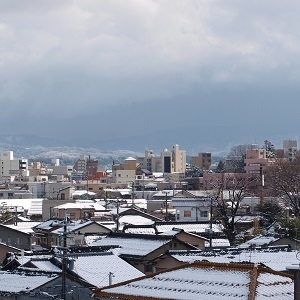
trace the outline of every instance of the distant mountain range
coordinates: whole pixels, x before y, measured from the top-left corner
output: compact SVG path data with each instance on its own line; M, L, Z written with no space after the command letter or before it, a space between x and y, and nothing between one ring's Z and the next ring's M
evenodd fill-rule
M44 137L27 134L23 135L16 135L0 134L0 151L6 150L10 150L14 151L14 156L27 158L31 161L49 161L54 158L60 158L63 162L67 163L76 161L81 154L90 155L94 158L98 158L103 164L110 164L114 160L121 160L130 156L135 157L144 154L145 149L151 149L158 155L166 148L170 149L175 144L179 144L180 149L186 150L188 156L197 155L198 152L211 152L214 157L222 158L226 156L232 146L251 143L251 138L243 137L243 139L229 141L225 136L217 138L206 133L205 138L200 138L200 134L203 136L203 132L199 133L199 139L195 133L193 140L189 137L192 135L186 133L192 128L182 128L171 131L163 129L156 133L146 134L142 136L129 136L92 140L87 138L69 139L63 139ZM282 144L283 137L276 137L274 144ZM264 142L262 138L261 144Z

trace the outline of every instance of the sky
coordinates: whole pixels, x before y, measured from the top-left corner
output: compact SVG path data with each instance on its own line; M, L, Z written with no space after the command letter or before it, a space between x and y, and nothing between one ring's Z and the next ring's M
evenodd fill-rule
M0 133L14 135L30 134L80 143L81 139L103 143L113 139L112 148L128 147L153 148L158 147L169 148L174 144L196 153L209 149L243 143L262 143L266 139L280 143L283 138L299 139L300 86L300 1L256 0L251 1L229 0L80 0L75 1L61 0L42 1L38 0L0 0Z

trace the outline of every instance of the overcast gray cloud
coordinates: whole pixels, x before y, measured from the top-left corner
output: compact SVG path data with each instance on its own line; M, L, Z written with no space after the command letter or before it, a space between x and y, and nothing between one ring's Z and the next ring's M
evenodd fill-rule
M80 132L92 137L98 134L103 137L158 132L161 127L177 130L189 124L195 132L208 123L217 140L225 127L229 139L236 135L258 136L261 130L266 135L297 133L295 129L298 125L296 112L300 109L299 92L300 70L299 66L300 40L299 20L300 2L295 0L240 1L168 0L85 0L78 1L0 0L0 130L15 133L30 132L36 134L43 134L75 137ZM282 116L284 110L290 107L294 109ZM238 120L238 131L235 127ZM177 144L182 137L178 136Z

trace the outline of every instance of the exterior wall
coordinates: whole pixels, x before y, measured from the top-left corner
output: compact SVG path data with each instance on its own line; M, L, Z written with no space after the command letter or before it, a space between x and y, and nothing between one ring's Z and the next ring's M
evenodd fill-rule
M112 166L112 178L114 183L118 183L120 184L134 182L135 180L137 166L136 159L131 158L127 158L123 164L115 165Z
M94 216L94 209L76 209L72 208L68 209L62 209L54 208L53 210L53 214L59 218L63 218L67 217L71 219L72 220L78 220L82 218L89 218L93 216Z
M86 172L86 160L85 155L81 155L79 159L76 162L74 166L74 170L79 171Z
M201 250L203 250L205 247L205 240L203 238L190 234L185 233L187 232L182 232L176 235L176 237L180 240L184 242L194 246Z
M211 168L211 153L198 153L198 156L196 157L191 157L191 165L194 166L195 166L202 170L210 170Z
M31 246L32 242L30 234L26 234L2 225L0 225L0 234L1 242L14 247L21 249L27 250L31 250Z
M166 253L169 250L191 250L192 247L184 243L183 243L179 240L174 239L168 243L148 254L147 256L143 257L135 257L137 258L130 257L126 257L126 255L123 255L126 261L127 261L136 268L145 274L151 274L155 265L152 261L158 257L159 256ZM147 266L151 266L148 269Z
M164 270L179 266L183 264L185 264L185 262L181 262L177 260L169 255L165 255L162 259L158 259L153 266L153 272L160 272Z
M191 207L187 206L185 207L178 207L176 208L177 212L179 215L179 221L192 222L196 222L209 221L210 217L210 208L208 207Z
M186 151L184 150L179 150L179 146L177 144L173 146L173 154L174 168L173 172L178 172L185 173L186 169Z
M13 248L3 244L0 244L0 266L1 264L5 258L7 253L10 252L16 253L20 254L22 252L19 249Z
M13 156L13 151L2 151L0 155L0 178L3 177L7 177L11 175L20 176L18 175L24 176L28 175L28 163L27 159L14 159Z
M44 200L42 206L42 218L43 220L47 220L55 216L53 207L54 208L56 206L68 203L75 203L75 200Z
M295 140L284 140L283 143L284 157L288 158L291 161L295 159L297 150L297 141Z
M115 170L117 171L113 172L113 177L114 183L124 184L127 183L134 182L135 180L136 171L134 170Z

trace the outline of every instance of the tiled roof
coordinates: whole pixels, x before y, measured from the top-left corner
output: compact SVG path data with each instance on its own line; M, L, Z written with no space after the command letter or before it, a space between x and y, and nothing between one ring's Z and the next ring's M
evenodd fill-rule
M274 270L278 271L282 271L286 270L286 266L292 264L298 264L299 266L299 261L296 257L296 251L289 251L288 249L282 250L280 248L272 247L273 248L261 249L230 249L206 251L170 251L171 256L178 260L184 262L192 262L198 260L200 261L205 260L212 262L224 263L237 262L246 262L258 264L260 263Z
M130 279L136 278L144 275L144 274L117 256L110 253L99 254L89 255L81 255L77 257L74 261L74 267L73 272L77 273L81 277L94 286L99 287L107 286L109 283L109 273L112 272L112 283L118 283Z
M20 231L26 233L33 233L33 229L32 228L40 224L42 222L18 222L17 225L9 224L10 225L5 225L6 227Z
M156 227L158 231L158 232L162 232L169 231L174 227L182 229L186 232L197 233L205 233L208 228L209 230L210 226L208 223L179 223L174 222L172 223L156 223ZM222 231L222 226L219 224L213 224L212 226L213 232L217 233L221 233Z
M104 288L95 292L99 296L108 298L113 297L120 299L135 299L139 298L146 299L214 299L214 300L223 299L229 300L234 299L254 299L254 297L261 300L265 297L269 297L273 299L293 299L293 282L290 276L269 270L260 266L235 264L217 264L205 262L199 262L191 264L184 265L158 273L134 280Z
M119 255L125 254L126 255L140 256L144 256L153 251L170 242L172 240L169 238L160 238L158 239L154 237L153 238L132 237L120 237L108 236L93 243L92 246L102 246L106 245L117 246L121 247L119 250Z
M51 274L45 275L40 274L38 275L33 275L25 274L24 272L16 273L17 272L13 273L8 272L0 271L0 293L26 293L56 278L58 276L56 275L49 275Z

